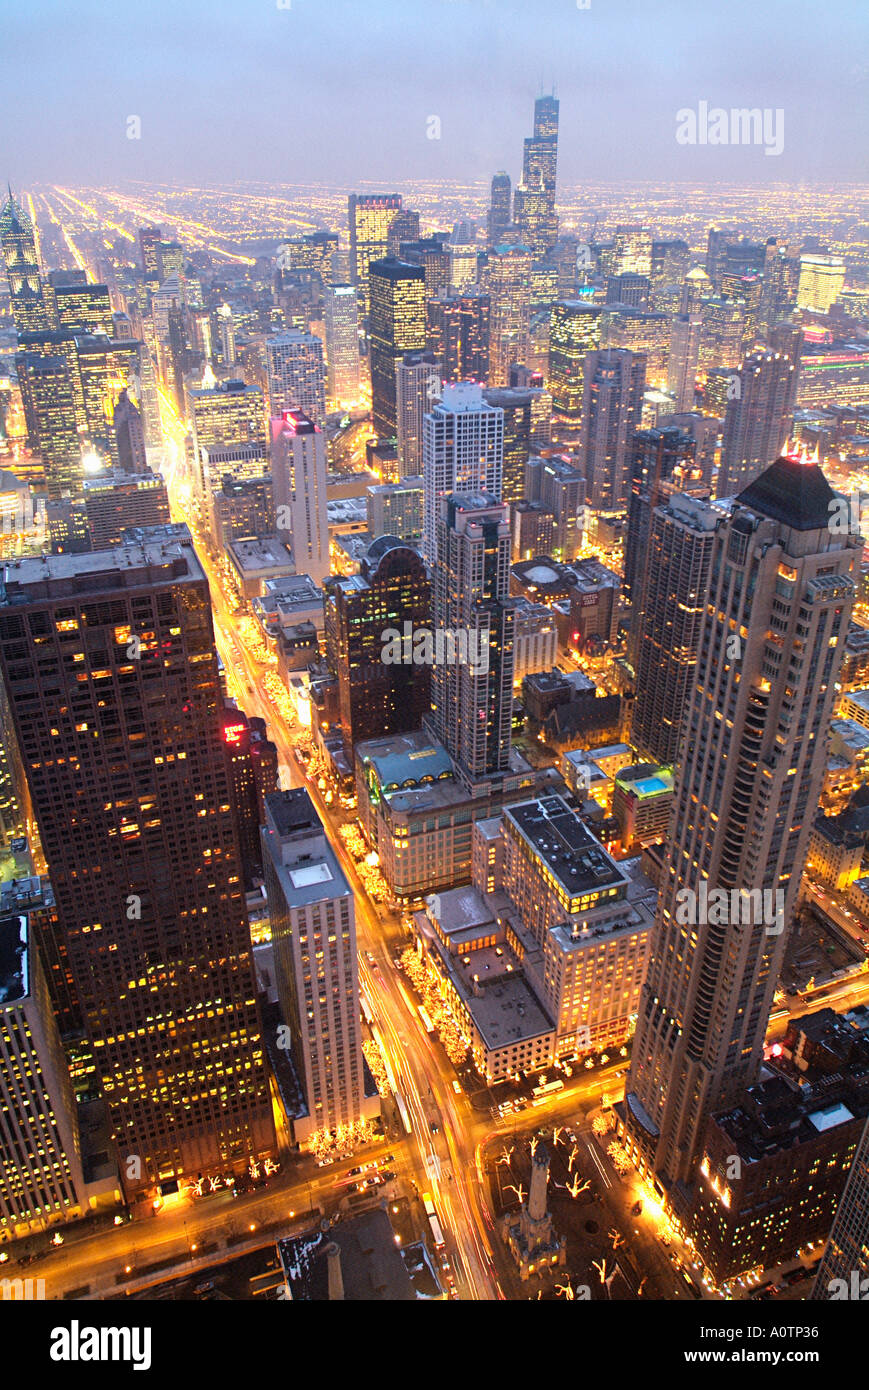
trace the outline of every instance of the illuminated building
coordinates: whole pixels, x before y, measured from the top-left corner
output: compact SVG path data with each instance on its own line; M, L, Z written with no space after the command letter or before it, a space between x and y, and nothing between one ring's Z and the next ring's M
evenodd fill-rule
M102 333L111 339L114 335L114 323L108 287L103 284L75 284L57 283L57 274L51 271L48 278L51 296L54 302L57 328L62 331L67 330L82 334Z
M443 381L454 383L464 381L485 382L489 376L490 312L490 300L488 294L476 289L461 294L429 300L427 306L427 321L430 346L440 364L440 374Z
M392 257L400 257L400 246L402 242L419 240L421 234L420 229L420 215L418 211L406 208L391 216L384 255Z
M860 538L829 531L829 504L834 495L819 466L780 457L744 490L715 530L696 669L689 685L669 847L659 899L650 966L643 992L622 1114L626 1144L642 1170L651 1174L675 1211L685 1214L710 1114L737 1104L757 1079L763 1057L763 1045L826 763L826 733L859 564Z
M223 365L227 367L234 366L237 360L235 326L233 311L230 305L224 303L217 308L216 316L220 346L220 358Z
M393 257L371 261L368 272L370 296L369 341L372 400L372 418L375 434L380 439L396 438L397 432L396 368L406 354L425 351L426 345L425 308L425 272L422 266L407 264Z
M358 575L326 579L324 608L326 661L337 679L340 722L346 753L351 760L355 744L362 740L418 729L431 707L431 666L414 664L409 642L406 663L384 661L385 630L392 629L403 635L407 623L409 632L428 627L431 620L431 592L425 566L417 550L387 534L373 541L360 565Z
M586 478L588 503L596 510L621 509L627 506L630 482L630 459L633 436L640 425L643 395L646 384L646 358L627 350L606 349L587 352L583 366L583 398L578 453Z
M325 372L322 340L313 334L293 330L266 339L269 414L272 419L287 411L300 409L320 428L325 426L326 411L325 390Z
M91 548L96 551L120 543L122 530L126 527L160 525L170 521L168 496L165 483L161 475L146 471L133 474L110 470L91 477L85 476L83 486L88 528L91 539Z
M0 899L0 1087L3 1097L0 1119L0 1229L4 1239L29 1234L87 1213L87 1201L74 1097L41 958L34 914L4 890Z
M620 274L608 277L606 289L606 304L620 304L644 310L648 308L651 288L651 279L647 276L638 274L632 271L625 271Z
M461 291L477 283L479 272L479 253L475 244L452 244L448 247L450 264L450 286L453 291Z
M552 305L550 314L549 386L553 405L553 439L560 444L576 444L579 440L583 398L583 371L586 354L601 345L601 307L573 299Z
M502 171L494 175L491 183L490 204L487 216L487 244L490 251L502 242L511 225L512 219L512 186L509 174Z
M549 555L552 550L553 527L554 519L551 513L538 502L521 500L512 504L510 509L511 531L511 558L515 561L529 559L535 555Z
M400 477L419 476L422 468L422 447L423 417L441 397L442 388L438 361L431 352L410 353L395 364L396 385L397 453Z
M82 448L76 422L76 395L67 358L25 352L16 354L16 366L32 445L42 458L49 498L59 498L65 490L80 497L82 485Z
M2 669L58 912L59 930L111 1121L127 1200L188 1174L245 1169L251 1158L274 1150L270 1100L264 1065L237 838L223 751L221 702L208 585L185 526L141 530L142 540L92 554L22 560L7 573L0 615Z
M514 603L509 597L510 538L507 507L494 497L481 491L457 491L438 498L432 573L432 625L435 630L466 634L468 651L465 660L436 662L432 670L431 712L426 724L445 747L468 781L496 779L510 770L513 697L513 635Z
M436 551L436 536L440 499L453 492L482 491L497 498L502 496L503 478L504 417L501 408L487 404L480 386L464 384L444 386L442 398L423 419L424 541L423 551L430 564L434 562Z
M371 195L350 194L348 201L348 212L350 255L350 278L357 287L363 319L367 322L370 306L369 265L389 255L388 236L392 222L402 209L402 200L399 194ZM407 350L424 346L415 342Z
M791 429L797 394L799 364L788 353L758 352L748 356L739 369L735 386L728 401L724 424L718 487L718 495L725 498L750 484L783 447Z
M856 1151L836 1213L826 1250L811 1295L813 1301L860 1297L865 1300L866 1280L869 1276L869 1123L867 1123Z
M384 535L395 536L405 541L417 543L421 540L423 531L423 476L408 476L396 483L367 487L367 531L374 538Z
M123 393L133 386L139 370L139 352L141 344L128 340L111 340L103 334L88 334L75 336L75 347L86 434L91 450L95 450L104 460L116 463L117 440L114 425L115 406Z
M680 413L693 410L702 326L701 318L686 314L674 316L671 332L667 378L667 387L674 397L675 410Z
M525 496L525 474L527 461L533 452L548 445L550 440L551 397L540 388L504 387L484 390L483 399L490 405L503 411L503 460L501 497L505 502L516 503Z
M560 561L569 561L575 558L584 541L582 526L586 493L585 476L574 457L561 455L545 458L533 457L528 460L525 472L524 494L529 503L538 504L550 514L552 522L550 545L536 548L533 553L549 555Z
M637 566L629 656L636 675L631 738L641 756L669 764L677 758L698 653L715 530L722 515L701 499L677 492L668 495L667 485L658 488L656 506L650 507L651 491L637 501L637 530L644 529L641 565ZM625 554L632 554L631 532Z
M450 251L446 233L438 233L431 237L412 240L401 240L399 244L398 259L407 263L422 266L425 273L425 297L428 299L446 294L450 288L451 278L451 264Z
M701 267L695 266L686 274L682 284L680 303L680 314L696 317L700 312L704 298L712 295L713 288L710 278Z
M8 280L13 318L17 333L23 333L46 330L50 327L48 307L45 300L34 228L30 218L13 197L10 188L7 201L0 215L0 246Z
M625 852L636 851L648 845L666 841L673 800L673 769L653 762L641 762L622 769L613 780L612 813L619 824L620 838Z
M743 345L746 335L746 305L740 300L727 299L722 296L711 296L703 299L700 312L702 321L700 352L700 365L719 369L738 367L743 354Z
M544 255L555 243L558 233L558 220L555 211L559 102L554 96L542 96L535 101L534 114L534 134L524 140L522 180L514 195L514 221L523 240L531 246L538 257Z
M273 483L270 474L254 477L235 477L231 472L223 475L222 486L211 494L211 532L216 547L224 551L233 540L243 537L259 538L275 531L276 523Z
M210 472L213 486L227 469L219 466L227 461L224 453L249 446L254 460L262 459L266 443L265 401L260 386L246 384L240 380L230 380L219 385L190 390L190 399L195 467L194 474L200 494L205 495L207 477Z
M633 352L643 353L646 358L646 374L648 385L662 386L666 384L671 332L671 317L666 313L632 308L625 305L609 305L603 309L601 327L601 345L605 347L627 349Z
M139 242L140 256L144 279L147 289L153 293L159 288L162 278L159 248L162 241L162 229L158 226L144 226L139 229Z
M326 354L328 365L328 397L333 406L356 401L359 395L360 371L358 313L356 289L352 284L338 284L327 287L324 293L324 311Z
M337 233L325 231L318 231L285 241L279 248L277 255L277 269L295 271L303 270L312 271L319 276L324 288L332 285L334 280L334 259L339 247L339 237Z
M272 769L277 757L276 746L260 735L244 712L229 705L224 710L222 734L228 773L233 794L231 800L235 816L245 889L250 892L264 876L261 828L264 823L264 796L276 790Z
M317 585L330 573L326 479L326 449L324 434L302 410L287 410L280 418L271 420L271 465L278 530L291 540L296 573L309 574Z
M652 269L652 238L650 228L637 224L623 224L617 226L614 239L613 262L613 275L617 277L628 274L650 278Z
M839 297L845 281L846 265L844 260L837 256L803 255L800 259L799 281L797 295L797 307L813 313L826 314Z
M486 274L486 287L490 300L489 338L490 342L489 380L490 386L507 386L510 368L513 363L525 363L530 345L530 279L533 256L530 248L526 245L500 243L490 254Z
M280 1012L283 1024L289 1028L290 1049L306 1102L307 1116L294 1124L296 1142L302 1142L313 1133L357 1122L366 1112L360 1029L359 983L353 893L305 789L273 792L265 798L266 824L263 833L263 854Z
M673 490L689 490L689 484L703 481L697 477L694 440L689 434L669 424L665 429L638 430L631 440L628 510L628 527L625 547L624 586L626 596L634 604L640 596L643 578L646 572L646 551L651 514L662 498L661 484L667 479L673 482Z

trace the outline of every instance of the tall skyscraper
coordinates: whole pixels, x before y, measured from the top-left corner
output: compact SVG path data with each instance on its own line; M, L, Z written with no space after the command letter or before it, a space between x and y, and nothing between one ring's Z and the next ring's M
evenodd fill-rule
M802 255L800 259L799 280L797 294L797 308L820 314L826 314L838 298L843 288L846 274L846 264L842 257L818 255Z
M751 483L781 450L791 430L798 383L798 363L787 352L757 352L746 357L735 376L725 417L717 494L721 497L729 496Z
M327 501L326 492L327 477L325 436L301 410L292 410L271 421L271 469L278 530L289 532L296 572L308 574L319 585L330 571Z
M579 442L583 399L583 371L586 354L600 347L601 337L602 311L600 306L581 301L570 300L553 304L550 313L549 385L552 394L553 416L552 425L554 442L573 446Z
M349 240L350 246L350 279L357 286L361 312L366 324L370 308L369 269L371 262L381 260L389 254L388 237L391 225L402 208L402 200L399 194L373 195L350 194L348 202Z
M67 358L20 351L16 356L16 367L32 446L42 458L49 498L59 498L65 491L80 497L83 479L82 462L82 441L77 428L77 404L74 383Z
M429 300L427 306L427 321L430 347L439 361L442 380L452 383L466 381L485 383L489 375L490 313L490 299L488 294L478 289L472 289L464 293Z
M827 1246L818 1271L811 1295L813 1301L854 1299L867 1300L869 1274L869 1123L857 1148L844 1191L840 1200Z
M613 275L618 276L629 273L649 278L652 270L652 236L650 228L639 224L624 224L617 226L614 239L613 260Z
M430 711L430 666L384 660L384 632L390 628L404 636L404 623L410 623L412 631L427 627L432 619L430 586L424 562L415 548L388 534L374 540L361 562L359 574L346 577L334 575L325 581L324 615L327 664L337 677L339 718L345 747L351 760L356 742L419 729L424 715Z
M442 398L423 419L424 528L423 553L431 565L435 561L437 528L440 510L440 499L454 492L483 492L500 500L503 484L504 412L484 400L482 388L473 384L445 385Z
M147 458L142 414L124 389L119 396L113 410L113 425L115 440L115 450L121 472L128 473L143 472L147 470Z
M535 101L533 135L524 142L522 182L516 191L514 202L514 219L522 237L532 248L537 258L545 255L554 245L558 235L558 221L555 211L559 101L553 96L542 96Z
M359 1016L359 986L353 894L305 788L273 792L265 797L266 823L263 833L263 856L276 971L278 999L283 1022L290 1030L291 1053L304 1093L311 1132L329 1131L362 1119L364 1106L364 1082Z
M8 280L13 318L18 333L46 330L51 327L41 276L34 228L30 217L14 199L10 187L7 201L0 213L0 246Z
M400 247L402 242L419 240L420 236L420 215L418 211L405 208L392 216L387 235L386 250L382 255L400 257Z
M674 317L671 332L667 382L668 391L673 394L676 412L692 411L694 405L695 385L698 366L702 321L699 316L681 314Z
M715 530L723 515L703 500L678 492L659 490L659 503L650 509L648 495L637 502L641 523L648 509L648 533L644 538L642 565L635 580L632 625L631 659L636 675L631 737L640 759L671 767L677 759L696 665L704 616ZM632 553L630 531L625 555Z
M324 314L326 341L326 355L328 364L327 391L329 401L334 408L357 400L359 396L360 370L357 289L351 284L336 284L326 288L324 294Z
M222 710L208 586L185 527L144 531L142 541L86 556L62 555L20 561L5 573L0 625L2 671L57 905L59 929L109 1114L125 1192L130 1199L186 1175L240 1169L275 1146L238 849L221 737Z
M486 276L486 285L490 298L490 355L489 384L493 386L505 386L509 384L510 364L526 362L530 345L530 279L532 252L527 245L501 243L490 253Z
M269 413L272 419L286 411L299 409L309 416L320 429L326 425L325 371L322 340L316 335L294 330L267 338L266 347Z
M162 229L155 225L150 225L139 228L139 239L140 257L145 285L152 293L158 289L163 278L159 248L162 241Z
M630 452L634 434L640 425L645 384L646 357L625 349L605 349L588 352L585 356L583 370L583 400L578 453L586 475L588 503L595 509L610 510L625 509L628 500Z
M509 503L519 502L525 495L525 472L528 461L533 452L549 445L551 434L551 396L540 387L507 387L485 389L482 396L487 403L502 410L504 419L502 484L500 498Z
M0 1227L5 1237L35 1233L52 1224L87 1213L78 1124L73 1091L46 980L34 914L27 910L30 883L39 894L39 879L4 886L0 899L0 1087L4 1099L0 1112Z
M633 605L642 597L642 582L646 567L645 554L652 512L662 499L661 484L668 480L672 481L674 490L687 489L688 483L698 481L695 472L696 445L691 435L675 427L669 426L663 429L637 430L630 443L630 463L627 534L625 548L623 592Z
M505 238L512 221L512 186L509 174L503 171L495 174L491 182L490 205L487 217L487 245L491 251Z
M409 354L396 364L396 389L397 445L400 478L419 475L422 470L422 452L423 418L441 397L442 387L438 361L432 352Z
M507 507L485 492L458 492L439 498L433 573L433 629L466 634L467 660L436 662L432 669L432 708L430 727L470 782L496 778L508 771L511 745L514 661L513 641L515 601L509 598L510 532Z
M373 425L377 437L383 439L395 438L397 433L396 367L406 354L426 350L425 301L425 273L423 267L405 263L393 257L371 261L368 273L370 289L370 310L369 333Z
M862 542L857 536L833 534L828 526L833 492L819 467L783 457L776 460L740 494L729 516L716 528L695 678L690 683L669 848L625 1096L624 1123L628 1145L643 1171L651 1173L677 1213L684 1213L709 1114L732 1106L758 1076L766 1031L826 762L826 730L854 595Z

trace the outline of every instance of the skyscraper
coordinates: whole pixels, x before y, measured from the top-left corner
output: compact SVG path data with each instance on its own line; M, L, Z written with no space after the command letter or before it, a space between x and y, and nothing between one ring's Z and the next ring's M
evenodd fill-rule
M324 294L324 313L328 370L328 398L333 407L358 400L359 392L360 369L359 348L358 311L356 288L351 284L336 284L326 288Z
M484 399L481 387L471 384L445 385L442 398L423 419L424 529L423 552L430 564L435 561L437 528L440 510L440 499L454 492L483 492L500 500L503 484L504 415L500 408L488 404Z
M586 474L588 503L595 509L624 509L628 502L630 450L634 434L640 425L645 384L646 357L625 349L590 350L585 356L583 370L583 400L578 453Z
M525 495L525 472L528 461L533 452L549 445L551 433L551 397L540 387L506 387L485 389L482 396L487 403L502 410L504 419L502 486L500 496L504 502L518 503Z
M671 332L667 382L668 391L673 394L676 413L693 410L702 323L701 317L684 314L674 316Z
M438 631L466 634L467 659L436 662L432 669L432 710L429 723L434 736L442 742L467 779L473 782L501 776L509 770L511 744L514 658L513 643L515 600L509 599L510 533L507 507L485 492L457 492L439 498L433 573L433 628Z
M309 574L316 584L320 584L330 570L326 485L327 481L325 436L301 410L290 410L271 422L271 468L278 530L289 532L296 572Z
M618 276L629 273L645 277L651 277L652 261L652 237L650 228L639 224L624 224L617 226L614 239L613 262L613 275Z
M522 237L533 249L536 256L541 257L552 248L558 236L558 221L555 211L559 101L553 96L542 96L535 101L533 135L524 141L522 182L516 191L514 219Z
M800 259L799 279L797 295L797 306L810 312L826 315L838 298L844 285L846 273L846 264L842 257L818 255L802 255Z
M430 347L439 361L442 380L449 382L471 381L482 383L488 381L489 371L490 316L490 299L488 294L477 288L461 294L429 300L427 306L427 321Z
M526 362L530 344L530 279L532 252L526 245L500 243L490 254L486 277L486 285L490 298L490 351L489 384L493 386L505 386L509 384L510 364Z
M193 1172L239 1170L274 1145L238 849L221 737L222 709L207 582L185 527L144 531L142 541L90 555L65 555L21 561L6 573L0 615L0 661L59 914L59 928L109 1113L128 1199Z
M487 245L491 251L503 240L511 224L512 218L512 186L509 174L503 171L495 174L491 182L490 205L487 217Z
M359 1015L359 986L353 894L305 788L273 792L265 797L266 823L263 833L263 856L277 980L278 1000L283 1023L290 1029L290 1049L304 1094L308 1115L308 1135L356 1122L364 1116L364 1087Z
M144 472L147 468L147 460L143 422L141 413L124 388L119 396L113 410L113 425L115 440L115 451L121 472L130 473Z
M791 429L798 385L798 364L788 352L756 352L745 358L735 377L725 417L717 494L721 497L729 496L751 483L783 447Z
M681 764L677 774L671 836L625 1096L624 1125L628 1144L643 1171L650 1172L676 1211L684 1212L709 1114L733 1105L758 1076L763 1043L826 761L826 730L852 604L861 545L860 537L832 533L828 525L833 492L819 467L783 457L776 460L740 494L729 516L716 528L696 674L690 683Z
M645 553L652 511L662 499L661 484L666 480L673 480L674 489L686 488L689 480L695 481L695 442L689 434L675 427L669 426L662 429L637 430L630 443L630 466L627 531L624 568L624 592L634 606L642 596L642 583L646 568Z
M139 239L140 257L145 285L152 293L158 289L163 278L159 248L162 241L162 229L155 225L150 225L139 228Z
M10 187L7 201L0 215L0 246L7 274L14 322L18 333L46 330L51 327L41 276L34 228L30 217L14 199Z
M325 372L322 341L316 335L295 330L267 338L266 345L269 413L272 419L287 411L300 408L318 427L323 428L326 420Z
M361 312L366 324L370 308L369 269L371 262L381 260L389 254L388 237L392 222L402 209L402 200L399 194L375 195L350 194L348 201L349 241L350 245L350 278L357 287Z
M722 515L702 499L660 488L656 505L651 508L649 494L636 502L640 525L648 511L648 534L643 538L642 567L638 569L634 590L630 657L636 676L631 738L640 759L671 767L677 759L696 666L705 609L715 531ZM632 536L630 530L625 555L632 554Z
M65 357L19 352L16 356L17 372L32 445L42 458L49 498L58 498L67 490L74 496L80 496L82 485L82 442L76 424L76 395L68 361Z
M403 636L405 622L414 630L427 627L431 619L431 594L426 568L417 550L394 536L382 535L372 543L361 562L359 574L346 577L332 576L325 581L324 615L327 663L337 678L339 715L345 748L351 761L356 742L419 729L424 715L430 711L430 666L384 660L385 631L392 629Z
M373 426L377 437L383 439L395 438L397 433L396 367L406 353L422 352L426 346L425 303L425 273L423 267L407 264L394 258L371 261L368 273L370 289L370 312L369 331Z
M583 371L586 354L600 346L602 313L601 307L582 301L571 300L555 303L550 310L549 382L553 407L553 438L558 444L575 445L579 442L583 399Z
M397 445L400 478L419 475L422 470L422 452L423 418L441 397L442 389L438 363L433 353L424 352L409 354L396 364L396 389Z
M867 1125L855 1155L845 1188L839 1203L827 1246L818 1271L811 1295L813 1301L853 1299L865 1300L869 1291L866 1281L869 1277L869 1123Z

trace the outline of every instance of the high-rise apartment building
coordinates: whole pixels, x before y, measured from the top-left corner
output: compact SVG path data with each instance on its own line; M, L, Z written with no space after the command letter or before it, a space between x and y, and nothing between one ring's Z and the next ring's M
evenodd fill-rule
M669 479L672 483L672 490L694 490L694 484L703 483L697 472L695 459L696 445L691 435L669 424L666 428L636 431L631 441L627 533L625 546L624 587L625 595L633 604L641 597L642 581L645 571L645 553L652 511L662 498L661 485Z
M185 526L144 530L141 541L95 553L21 560L5 572L0 628L2 672L57 906L60 935L108 1110L127 1198L198 1172L238 1170L275 1147L237 840L222 745L222 709L207 582Z
M465 636L466 652L453 661L436 661L432 669L432 708L429 726L470 782L496 779L509 771L511 745L514 665L513 638L515 601L509 598L510 532L507 507L490 494L465 491L439 497L433 570L432 618L434 630Z
M491 183L490 204L487 216L487 244L490 251L502 242L511 225L512 217L512 186L509 174L502 171L494 175Z
M553 415L553 437L558 444L575 445L579 441L583 399L583 373L586 354L600 347L602 312L601 307L582 301L571 300L555 303L550 310L549 386L552 395Z
M320 428L324 428L326 415L325 371L322 339L311 333L292 330L266 339L266 349L269 415L273 419L290 410L301 409Z
M489 333L490 337L489 382L490 386L505 386L509 384L510 365L526 362L530 345L530 306L532 251L527 245L500 243L490 253L486 276L486 286L490 299Z
M425 304L425 272L422 266L411 265L391 257L371 262L369 269L370 307L369 335L373 426L378 438L389 439L397 436L397 397L396 368L407 353L424 352L426 345Z
M674 317L671 331L667 378L667 389L674 397L675 411L680 412L693 410L699 356L702 321L699 316L681 314Z
M283 1022L290 1030L291 1053L302 1088L308 1113L308 1133L333 1130L363 1118L364 1084L359 1015L359 986L353 893L305 788L273 792L265 797L266 823L263 832L263 856L275 962L278 1000Z
M415 476L422 472L422 448L423 418L441 397L442 387L438 360L432 352L421 352L407 355L395 365L396 384L397 451L400 477Z
M524 497L526 465L532 453L548 446L551 436L551 396L540 387L508 387L483 390L483 399L490 405L502 410L504 419L502 485L500 497L507 503L516 503Z
M271 467L278 532L289 532L296 572L309 575L319 585L330 571L327 502L326 490L327 478L325 436L301 410L290 410L271 422Z
M634 588L631 657L636 676L631 738L640 758L668 767L677 760L695 672L705 611L715 530L723 515L704 500L679 492L668 494L660 488L658 503L650 509L642 563ZM639 525L646 519L641 515L650 505L649 493L638 501Z
M488 294L477 288L464 293L429 300L427 306L427 321L429 344L439 362L441 378L448 382L469 381L483 383L488 380L490 343L490 299Z
M758 1077L765 1035L826 762L826 731L853 600L861 538L830 532L832 490L819 467L782 456L740 494L729 515L715 530L696 673L690 682L669 847L659 899L650 966L644 987L626 1090L623 1122L627 1143L642 1170L650 1174L677 1214L685 1212L709 1114L730 1107Z
M624 349L593 350L586 354L583 367L583 399L578 452L586 477L588 503L596 510L619 510L627 507L630 476L629 469L633 436L640 426L646 379L646 356Z
M501 409L486 402L481 387L471 384L444 386L442 398L423 419L424 538L423 551L430 564L434 562L436 553L436 535L440 509L440 499L454 492L480 491L501 499L503 484L504 415Z
M736 373L725 416L717 496L728 497L751 483L781 450L791 430L798 383L799 366L790 353L769 351L750 354Z
M369 265L389 255L388 238L391 226L397 214L402 211L402 200L399 194L371 195L350 194L348 202L349 240L350 246L350 279L357 286L361 313L366 324L370 308Z
M360 371L357 289L351 284L336 284L327 287L324 293L324 314L328 370L327 379L327 392L329 401L334 408L357 400L359 395Z
M411 642L405 642L399 661L391 648L387 650L385 634L389 629L405 638L405 622L410 624L409 632L428 627L431 619L430 586L424 563L417 550L394 536L384 535L372 542L361 563L359 573L348 577L333 576L325 581L324 613L327 662L338 683L338 711L345 747L351 761L356 742L419 729L424 715L430 712L430 666L413 664Z

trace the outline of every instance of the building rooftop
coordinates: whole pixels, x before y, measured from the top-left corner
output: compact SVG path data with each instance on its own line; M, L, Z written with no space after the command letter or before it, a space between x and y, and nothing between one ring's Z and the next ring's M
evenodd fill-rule
M27 917L21 913L0 918L0 1008L18 1002L28 993L27 946Z
M168 532L166 527L135 528L124 533L125 537L133 533L142 539L137 543L125 543L103 551L24 557L6 562L4 566L0 602L8 604L27 603L41 599L77 595L165 582L167 578L195 580L205 579L204 572L196 555L187 525L181 525Z
M627 878L585 824L560 796L553 795L505 808L505 819L513 822L534 853L558 880L569 898L597 894L608 888L626 889Z
M291 550L285 541L277 534L271 534L258 538L248 538L234 539L228 544L227 549L241 573L252 574L260 570L291 566L293 562Z
M828 527L831 515L830 504L837 496L818 464L806 462L787 456L780 456L737 496L737 501L749 509L778 521L798 531L822 530Z

